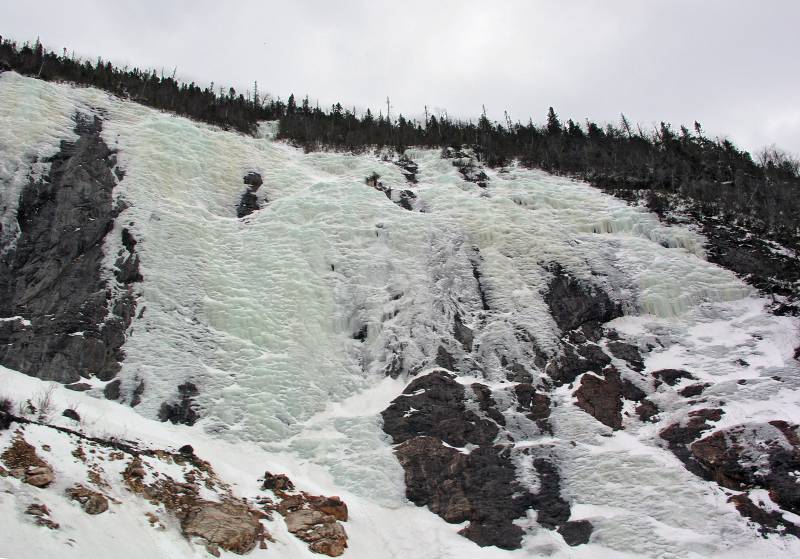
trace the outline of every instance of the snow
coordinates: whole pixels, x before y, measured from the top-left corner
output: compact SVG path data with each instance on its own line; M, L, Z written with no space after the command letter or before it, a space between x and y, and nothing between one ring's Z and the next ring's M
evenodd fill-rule
M545 352L554 349L559 333L542 296L551 277L546 265L554 261L577 277L599 282L629 313L612 324L623 336L654 347L646 356L646 373L662 368L687 368L701 381L714 381L709 396L727 402L720 427L779 417L800 424L799 375L792 353L799 331L797 319L768 315L764 301L730 272L704 261L703 237L688 227L663 225L655 216L579 182L513 166L504 174L490 170L487 190L463 181L451 162L432 150L408 150L419 167L418 185L408 185L398 167L369 154L306 153L274 140L275 124L265 122L258 137L246 137L113 98L96 90L42 82L7 72L0 75L0 175L3 235L16 235L16 201L27 176L47 173L45 159L73 136L73 113L103 113L103 136L126 174L114 193L126 205L106 246L108 275L112 274L123 226L135 235L144 282L136 287L141 315L132 322L120 376L124 396L144 381L142 403L134 409L97 398L103 384L93 378L87 395L55 387L56 410L77 404L85 433L136 440L156 449L191 445L241 497L256 497L264 470L287 473L302 490L343 497L350 509L348 558L538 557L771 557L800 555L800 544L790 539L760 538L736 512L723 491L697 479L655 441L664 423L645 426L626 419L626 432L613 432L573 405L569 386L555 392L554 435L520 440L519 447L551 447L563 469L563 495L573 503L572 519L589 519L596 527L591 544L569 549L558 535L537 527L534 514L519 521L528 532L520 551L478 548L429 511L411 505L404 497L403 472L380 425L380 413L407 385L408 375L388 379L383 370L401 347L406 371L427 365L457 313L471 325L482 324L474 343L488 369L464 374L458 381L509 387L492 347L522 360L532 361L531 347L516 335L522 331ZM1 478L0 514L13 520L15 538L0 535L0 556L19 558L48 556L85 557L95 549L113 549L121 557L203 557L205 552L182 539L173 527L158 533L143 518L146 504L113 506L113 514L88 519L63 497L24 486ZM192 428L155 422L159 408L185 380L198 385L202 420ZM245 188L241 178L249 171L261 172L267 205L243 220L234 211ZM50 534L21 519L19 503L34 496L46 500L63 529ZM311 557L278 519L266 524L278 541L254 557ZM363 182L374 171L388 188L413 189L426 212L407 212ZM43 382L0 368L3 395L21 402L42 390ZM684 406L664 388L652 398L670 419ZM35 445L64 443L45 427L25 429ZM491 311L483 311L472 272L477 265ZM70 462L57 463L57 476L76 477ZM536 488L536 472L524 471L523 484ZM365 325L368 335L364 343L352 338ZM537 433L532 426L519 425L520 433ZM52 421L76 427L56 414Z

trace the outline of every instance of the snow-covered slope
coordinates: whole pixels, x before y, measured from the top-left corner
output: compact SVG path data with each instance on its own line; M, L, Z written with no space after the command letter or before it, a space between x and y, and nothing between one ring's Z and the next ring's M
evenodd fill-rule
M56 388L56 411L77 403L87 434L141 441L144 446L175 449L188 443L239 496L255 500L264 471L288 473L303 490L342 497L349 507L347 557L691 557L798 556L800 543L794 535L759 534L727 499L732 492L687 471L659 433L699 409L725 409L714 429L774 420L800 424L800 371L792 353L798 337L798 320L770 315L758 295L731 273L704 261L703 238L688 228L662 225L657 217L575 181L515 166L489 171L485 188L467 180L453 160L429 149L405 153L418 167L415 184L408 182L395 154L306 153L273 139L274 124L263 123L260 138L245 137L113 98L99 91L48 83L7 72L0 74L0 180L4 247L14 245L18 196L31 177L44 176L62 141L75 141L75 114L96 115L102 120L102 139L114 153L121 178L113 191L120 211L104 243L106 278L113 284L126 234L133 237L142 280L133 287L138 311L125 335L124 358L112 402L101 399L107 382L91 377L87 394ZM487 385L504 420L496 441L512 448L518 479L534 494L541 489L538 471L525 463L527 454L546 451L559 470L561 497L570 504L570 521L589 520L594 527L589 543L570 548L558 533L540 526L534 509L513 522L525 531L520 550L481 547L457 534L467 523L451 524L406 499L407 474L396 457L380 415L411 381L441 367L454 371L459 385ZM37 490L11 478L0 478L0 501L6 526L0 535L0 556L17 558L49 556L85 557L100 549L151 557L206 556L205 549L186 542L174 528L157 534L144 516L148 506L118 486L109 513L89 520L60 493L81 471L58 434L42 426L23 426L29 444L51 446L57 486ZM575 389L590 372L559 381L546 371L568 344L547 293L561 273L604 294L619 309L596 344L607 353L619 337L642 353L642 368L614 354L610 362L658 408L656 422L638 419L631 398L623 402L621 429L612 430L576 404ZM549 428L538 427L517 412L511 394L520 383L548 393ZM264 523L277 541L250 553L266 557L304 557L311 554L277 517ZM652 371L682 368L707 387L695 401L652 379ZM42 390L42 382L2 368L0 395L21 402ZM262 208L240 220L236 214L247 173L258 173L264 181L257 194ZM45 502L62 528L52 532L30 523L22 512L33 498ZM192 427L158 422L177 397L201 418ZM411 191L412 212L380 190ZM380 189L364 181L375 172L380 176ZM765 508L779 507L755 488ZM510 363L522 367L522 376L509 375ZM0 444L9 445L13 431L5 431Z

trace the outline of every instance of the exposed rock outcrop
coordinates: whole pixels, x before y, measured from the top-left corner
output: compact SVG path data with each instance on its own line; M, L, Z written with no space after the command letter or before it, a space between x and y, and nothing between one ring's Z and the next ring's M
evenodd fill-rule
M79 138L74 142L62 142L60 152L50 160L50 173L42 181L32 181L22 190L17 214L20 233L13 246L0 247L0 316L20 316L18 321L0 321L0 364L43 379L72 383L83 377L96 376L103 380L111 379L119 371L125 332L136 308L130 290L122 289L116 298L103 276L104 242L120 209L113 204L112 191L117 181L112 171L116 163L114 154L101 138L101 120L77 115L76 132ZM138 259L130 254L121 260L117 276L124 283L139 281Z
M539 524L549 529L555 529L566 524L570 515L569 505L561 496L559 474L554 461L529 448L517 449L511 444L497 444L495 440L506 422L489 387L480 383L471 383L469 392L448 372L436 370L411 382L383 413L384 429L393 439L396 454L405 471L406 495L415 505L426 506L449 523L470 522L460 533L481 546L492 545L507 549L520 548L523 530L514 520L525 516L528 509L536 509ZM515 409L546 431L550 399L529 384L518 384L512 390L518 404ZM519 482L516 463L526 461L539 478L538 491L533 493Z
M409 211L414 211L417 207L417 196L412 190L395 190L385 186L379 181L379 177L376 173L366 178L366 184L379 191L384 193L388 199L400 207Z
M38 503L32 503L25 509L25 514L34 517L36 525L45 527L52 530L56 530L60 528L60 524L50 519L51 511L46 505Z
M13 442L3 453L0 457L12 476L20 479L30 485L41 488L46 487L54 481L55 475L52 467L37 454L36 449L25 440L22 434L19 430L14 436Z
M102 494L96 491L90 489L82 485L76 485L66 490L67 496L81 504L82 509L88 514L93 515L104 513L108 508L108 499Z
M544 298L558 327L564 332L573 330L589 322L604 323L623 315L621 306L613 301L604 291L597 287L577 279L568 273L558 263L551 263L548 267L553 276L545 293Z
M265 472L262 488L271 490L280 501L276 506L268 499L261 500L267 511L277 510L284 518L289 532L308 544L311 551L333 557L342 555L347 547L347 534L341 522L348 521L348 507L338 496L325 497L295 491L293 482L284 474L273 474Z
M243 177L243 182L249 187L242 195L239 203L237 207L237 217L241 219L260 209L260 206L256 192L264 182L260 174L256 172L250 172Z
M417 182L418 165L414 162L404 153L398 160L394 161L395 165L399 166L404 176L409 183L416 184Z
M239 554L244 554L252 550L256 545L263 531L262 526L253 510L245 504L232 500L217 502L195 499L188 507L181 522L181 528L186 537L201 537L208 542L228 551Z
M163 403L159 411L159 419L162 421L169 421L174 424L179 424L192 425L199 419L199 415L196 410L194 399L199 393L199 391L194 383L187 381L178 386L178 397L177 401Z
M581 384L575 394L578 406L604 424L615 430L622 429L622 382L618 371L611 368L604 373L603 379L591 374L587 374L582 377Z

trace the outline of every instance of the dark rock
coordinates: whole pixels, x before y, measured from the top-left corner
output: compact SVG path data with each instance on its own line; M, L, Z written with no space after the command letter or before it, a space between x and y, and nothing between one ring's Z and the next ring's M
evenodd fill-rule
M108 500L104 495L96 491L90 489L82 485L76 485L66 490L66 493L69 498L80 503L81 507L87 514L94 515L100 514L108 510L109 505Z
M561 497L560 478L556 465L551 460L544 458L537 458L532 462L538 475L540 488L532 500L533 507L537 512L537 522L545 528L554 529L567 521L570 515L569 504Z
M658 435L668 443L668 447L683 463L687 470L700 477L708 478L706 471L694 458L689 448L690 444L700 437L702 433L712 428L706 421L718 421L724 413L720 408L706 408L705 409L695 410L689 413L689 417L686 422L674 423L662 430Z
M407 190L394 190L385 186L377 179L381 178L374 172L371 176L366 178L366 184L379 191L384 193L388 199L397 205L409 211L413 211L415 208L417 196L413 191Z
M63 410L62 415L63 416L68 418L74 421L79 422L81 418L80 417L80 416L76 410L71 408L68 408Z
M71 384L65 385L65 388L75 391L82 392L90 390L92 388L90 384L86 383L75 383Z
M693 384L682 389L678 392L681 396L686 397L692 397L700 395L710 384Z
M121 381L118 379L116 379L108 383L107 383L103 390L104 398L111 400L118 400L120 396L120 391Z
M506 373L507 380L519 383L533 383L533 375L521 364L515 362L508 365L509 372Z
M364 342L367 338L368 332L368 328L366 324L361 327L357 333L353 335L353 339Z
M548 421L550 414L550 399L547 395L537 392L531 384L521 383L514 387L516 397L518 402L517 411L525 413L529 420L535 421L541 430L547 432L551 431Z
M544 298L549 307L555 321L563 333L577 328L590 321L604 323L623 315L620 305L612 301L606 293L599 288L583 281L579 281L568 273L559 264L553 263L548 266L553 276Z
M577 521L570 521L563 524L558 528L558 532L569 546L575 546L585 544L589 542L591 534L593 530L593 525L587 520L581 520Z
M466 455L444 445L438 440L431 437L416 437L405 442L396 448L397 456L405 470L406 490L407 498L419 506L427 506L446 521L451 523L470 522L469 526L458 532L481 546L493 545L507 549L515 549L520 547L523 531L512 520L522 517L530 504L530 495L517 482L515 469L505 448L488 446L481 447Z
M635 408L635 410L641 421L649 421L660 412L658 408L652 401L645 399L641 401L640 405Z
M262 489L274 491L294 491L294 483L284 474L272 474L269 472L265 472L262 485Z
M392 437L395 444L403 442L418 436L433 436L455 447L463 447L467 444L484 445L491 444L498 433L498 428L496 424L480 417L472 411L466 409L464 402L466 389L451 376L441 369L415 379L407 386L402 395L395 399L383 413L383 430Z
M643 400L646 396L645 392L643 391L631 382L623 378L621 386L622 388L621 393L623 397L627 399L632 401L639 402Z
M479 409L487 416L501 426L506 426L505 416L496 409L496 402L492 397L492 391L488 386L478 383L474 383L470 386L477 398L479 405Z
M74 143L62 142L60 151L52 159L49 175L40 182L28 182L20 197L17 216L20 230L15 247L0 258L0 316L25 316L31 325L8 321L0 323L0 364L46 380L74 383L83 376L109 380L117 373L124 355L122 349L125 333L135 309L135 302L130 293L116 300L112 299L110 287L103 277L104 239L112 229L119 209L114 207L112 192L117 182L112 171L116 160L101 136L101 120L78 116L75 130L79 137Z
M800 470L800 446L796 426L781 421L764 424L750 424L735 426L712 434L691 444L690 450L693 457L706 473L705 477L724 487L732 489L744 489L755 487L767 489L771 499L784 509L796 514L800 513L800 488L796 480L796 472Z
M159 419L162 421L169 421L174 424L180 424L193 425L199 418L195 408L194 399L199 393L196 385L191 382L186 382L178 386L179 398L177 402L171 403L164 402L159 411Z
M656 379L655 384L656 388L663 382L670 386L674 386L679 383L682 379L697 380L692 374L685 370L673 369L663 369L650 373Z
M178 451L181 455L190 456L194 456L194 450L192 446L188 444L181 447L180 447Z
M645 369L642 357L637 347L627 343L618 341L612 341L606 345L613 356L626 362L630 368L636 371L642 371Z
M754 504L747 494L741 493L730 497L728 501L733 503L737 510L743 517L747 518L759 526L759 531L765 536L770 533L780 533L781 527L789 534L800 537L800 527L788 521L777 511L766 511Z
M140 380L139 384L137 385L132 394L130 405L132 407L137 406L141 401L141 396L144 392L145 388L145 384L143 380Z
M587 344L576 347L567 344L562 347L562 353L547 364L545 371L553 381L559 384L565 384L573 382L580 374L589 371L600 373L611 363L611 359L604 353L600 347L594 344Z
M456 370L456 366L455 361L453 357L443 346L439 346L437 351L437 355L435 361L436 365L445 369L452 371Z
M474 183L481 188L486 188L488 180L488 177L483 170L469 163L463 165L456 162L453 163L455 165L465 181Z
M615 430L622 429L622 418L621 414L622 406L622 384L618 370L609 370L602 379L589 373L582 377L581 384L575 394L578 400L577 405L599 421Z
M586 322L581 325L581 331L588 341L594 342L598 342L603 336L603 331L602 326L598 321L591 320Z
M260 209L259 201L256 194L251 190L247 190L242 195L236 210L237 218L243 218Z
M115 263L116 268L115 273L115 277L120 284L125 285L144 281L139 268L140 265L138 256L135 252L135 248L137 242L128 229L124 228L122 232L122 242L125 249L119 256Z
M0 398L0 432L8 429L13 421L13 417L12 412L13 404L11 400L7 398Z
M259 173L255 172L249 172L243 177L243 181L246 185L250 186L253 191L257 190L263 183L262 177Z
M404 176L409 183L417 183L417 179L416 176L418 172L418 165L411 160L408 156L404 154L400 159L394 162L394 163L402 169L402 172Z
M473 276L476 282L476 287L481 299L482 307L484 311L489 310L488 298L484 283L482 281L482 276L480 270L480 264L482 259L479 251L477 247L473 247L474 255L470 260Z
M474 337L472 329L463 324L460 316L457 313L454 317L454 338L461 343L465 351L470 352L472 351L473 341Z

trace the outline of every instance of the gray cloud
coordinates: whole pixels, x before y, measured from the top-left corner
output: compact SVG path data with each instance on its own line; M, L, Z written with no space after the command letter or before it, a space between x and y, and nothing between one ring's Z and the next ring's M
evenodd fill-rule
M749 150L773 143L800 154L800 75L798 71L800 3L793 0L759 2L722 0L508 1L394 1L302 2L138 1L118 5L99 0L41 1L35 3L5 2L0 6L0 33L21 40L40 38L50 48L75 50L76 54L171 71L176 66L182 79L246 89L257 79L261 90L283 97L308 94L325 106L337 101L362 108L385 109L386 95L391 96L392 110L414 116L428 108L446 108L451 115L476 118L484 104L490 117L501 120L506 109L513 119L541 121L550 104L565 118L618 122L620 112L648 127L663 119L677 124L700 121L709 133L728 136Z

